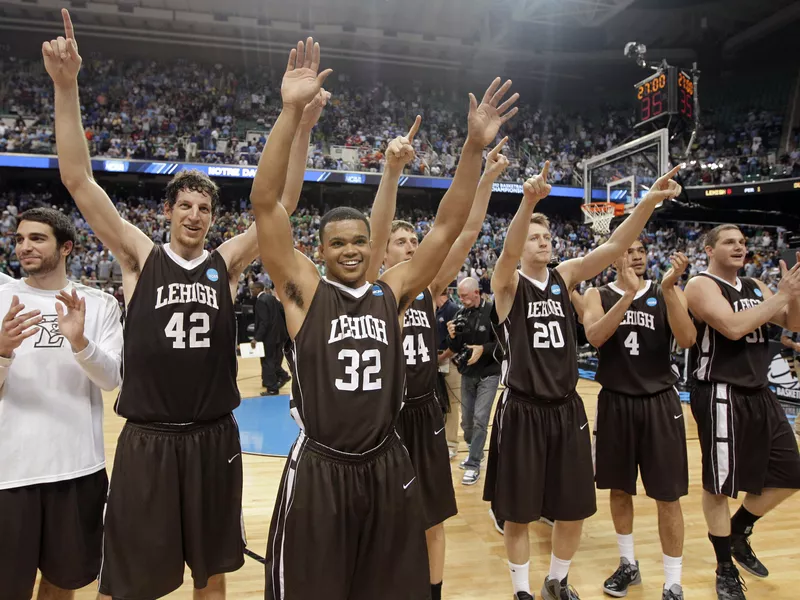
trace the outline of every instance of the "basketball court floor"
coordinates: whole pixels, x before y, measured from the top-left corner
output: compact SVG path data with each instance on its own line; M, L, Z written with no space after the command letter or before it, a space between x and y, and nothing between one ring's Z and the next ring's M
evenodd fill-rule
M244 455L244 496L243 509L249 549L263 557L271 517L286 454L297 432L288 412L288 396L260 397L260 367L257 359L244 359L240 361L239 384L244 402L235 414L240 425ZM447 550L443 597L452 600L510 599L513 595L504 553L503 538L495 529L488 515L488 504L482 501L483 480L471 487L461 486L458 462L466 456L466 448L462 442L461 456L451 462L460 514L446 522ZM771 571L769 579L759 580L745 573L749 599L769 598L786 599L795 597L799 578L797 569L800 553L800 494L794 497L757 525L753 543L755 551ZM695 427L688 405L683 406L689 442L690 494L683 502L686 530L683 581L686 600L715 600L713 550L707 539L701 504L700 451ZM569 578L583 600L605 598L600 586L619 564L617 544L608 506L608 492L598 492L598 513L585 523L581 547L573 563ZM663 573L655 504L643 496L642 487L635 501L635 527L636 551L643 577L643 585L630 589L628 599L660 599ZM261 563L247 556L244 568L228 576L228 598L238 600L263 600L264 569ZM551 528L538 522L530 527L532 588L537 594L549 565ZM116 441L124 421L113 413L114 392L105 395L106 407L104 430L108 469L112 467ZM578 389L586 404L586 411L593 422L599 385L581 378ZM192 596L191 576L187 569L183 586L168 597L178 600L189 600ZM76 593L77 600L94 600L97 586L91 585Z

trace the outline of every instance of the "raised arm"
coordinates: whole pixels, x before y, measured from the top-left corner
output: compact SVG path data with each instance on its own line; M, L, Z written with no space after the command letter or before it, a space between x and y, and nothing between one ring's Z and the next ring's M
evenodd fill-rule
M281 197L281 202L289 216L295 211L301 194L307 157L307 151L311 132L330 96L330 92L321 89L311 102L305 106L301 120L293 141L290 153L286 182ZM255 222L246 231L224 242L217 250L225 260L228 270L233 296L240 275L259 255L258 239Z
M508 159L500 153L508 139L506 136L487 156L484 172L480 180L466 224L451 248L444 263L440 269L430 287L433 297L437 297L455 278L479 235L484 221L494 182L503 172L509 164Z
M61 180L75 201L83 216L99 239L120 260L124 274L138 273L153 245L152 241L136 227L122 219L107 194L95 181L93 177L90 157L82 123L77 78L82 60L79 54L73 26L68 11L62 8L65 36L43 43L42 50L45 67L54 84L55 94L55 124L58 159Z
M523 186L523 199L507 231L502 251L495 266L492 278L492 290L495 295L495 309L500 321L504 320L510 310L517 287L519 279L517 268L521 258L528 235L531 217L537 204L551 192L551 185L547 183L550 162L546 161L541 173L526 181Z
M646 195L630 215L613 233L607 241L596 248L583 257L566 261L560 264L557 269L570 289L579 283L593 278L609 266L630 247L640 234L658 204L666 200L677 197L681 192L681 186L672 179L682 167L678 166L657 180Z
M301 42L291 52L281 88L283 108L273 127L258 166L251 193L251 200L255 215L260 253L265 267L276 287L276 291L284 303L289 333L293 338L302 324L311 299L319 282L319 275L313 264L301 253L295 250L291 226L286 209L278 200L285 187L291 147L306 104L318 94L331 69L318 74L320 57L319 46L309 37L305 45Z
M502 99L512 85L510 79L500 87L501 79L496 78L486 92L479 106L473 94L469 94L470 106L468 122L468 135L464 145L453 182L441 201L432 229L424 239L411 260L396 266L385 273L382 277L392 288L399 301L399 310L404 310L410 301L432 282L442 265L451 247L462 230L470 211L480 176L483 148L494 140L501 125L517 113L517 108L511 108L520 95L515 94L500 105Z
M688 266L690 260L682 253L678 252L670 256L671 267L662 280L662 291L666 305L668 322L673 335L679 346L685 349L695 344L697 332L688 310L688 303L684 293L677 284Z
M389 143L386 153L386 163L376 195L370 216L371 243L373 250L369 266L366 275L366 279L371 282L377 279L384 259L391 231L391 226L396 210L396 202L399 180L406 165L415 159L416 154L413 145L413 140L419 129L422 117L417 116L414 123L406 136L397 137Z
M617 284L624 292L623 296L614 304L608 312L604 311L599 290L594 287L585 293L584 324L587 340L596 348L600 348L615 333L634 299L639 287L639 280L635 273L628 263L627 254L625 254L617 260Z
M717 284L708 277L694 277L688 283L685 291L690 312L729 339L736 341L749 334L768 322L772 321L779 312L783 311L793 298L800 297L800 263L786 273L779 284L778 293L773 295L765 286L761 288L765 300L753 308L735 312L728 301L723 296Z

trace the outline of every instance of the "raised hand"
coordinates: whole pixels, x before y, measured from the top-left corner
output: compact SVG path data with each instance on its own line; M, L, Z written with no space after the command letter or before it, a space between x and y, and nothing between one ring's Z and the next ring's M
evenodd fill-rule
M498 105L510 88L512 84L511 80L507 80L501 87L501 80L498 76L492 83L486 91L479 106L473 93L469 93L470 105L468 120L468 138L482 146L486 146L494 141L501 125L514 116L518 111L517 107L511 108L520 96L516 92L510 98L498 106Z
M486 163L483 176L493 182L504 172L510 162L507 157L500 152L508 140L508 137L504 137L497 146L494 147L488 154L486 158Z
M671 287L677 284L680 278L685 272L689 264L689 260L687 256L679 251L670 256L670 261L672 266L662 279L662 287Z
M304 45L301 40L290 53L286 71L284 75L281 87L281 93L284 106L293 106L304 109L319 93L326 78L332 73L332 68L319 73L320 57L320 48L318 43L314 43L313 38L309 37Z
M617 274L616 279L617 285L627 294L635 295L639 288L639 280L633 268L629 264L627 253L625 253L615 262L615 266Z
M74 85L81 66L82 60L78 52L78 48L74 33L74 30L69 13L66 9L61 9L65 35L42 44L42 51L45 67L55 85L60 86Z
M322 88L321 88L318 94L305 106L300 125L308 130L312 129L317 123L321 115L322 110L327 104L331 97L331 93Z
M41 322L42 318L39 310L36 310L23 313L25 306L19 302L19 298L15 295L12 300L9 310L3 319L0 331L0 357L10 358L14 350L20 346L24 340L38 332L37 324Z
M778 289L779 293L785 293L794 298L800 297L800 253L798 253L798 260L794 266L790 269L788 269L785 261L780 259L781 280L778 285Z
M56 297L57 302L55 306L58 318L59 331L67 340L75 350L81 350L85 347L84 340L84 333L86 310L85 299L78 296L74 289L70 294L62 290Z
M524 197L526 201L537 203L549 195L552 186L546 182L549 174L550 161L546 161L541 173L529 179L524 183L523 188Z
M413 141L419 130L421 122L421 118L418 114L414 123L406 136L400 136L391 141L387 147L386 154L386 169L401 169L406 165L413 161L416 156Z
M679 196L683 188L673 179L681 169L683 165L678 165L666 174L661 176L653 185L643 199L643 201L649 201L657 204L669 199L673 199Z

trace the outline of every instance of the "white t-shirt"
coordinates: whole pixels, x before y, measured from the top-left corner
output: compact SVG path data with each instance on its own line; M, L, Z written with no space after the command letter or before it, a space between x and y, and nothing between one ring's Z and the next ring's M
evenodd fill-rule
M16 280L12 277L1 272L0 273L0 286L4 285L4 284L12 282Z
M17 280L0 287L0 316L7 314L14 294L25 306L25 312L39 309L43 317L38 333L26 339L15 351L11 359L0 358L0 490L78 478L105 468L103 433L103 406L101 389L111 390L119 386L121 380L120 369L123 335L119 305L112 295L70 281L65 290L75 290L86 302L86 319L84 333L90 344L80 353L74 354L69 343L59 332L55 307L57 291L40 290L27 285L24 280Z

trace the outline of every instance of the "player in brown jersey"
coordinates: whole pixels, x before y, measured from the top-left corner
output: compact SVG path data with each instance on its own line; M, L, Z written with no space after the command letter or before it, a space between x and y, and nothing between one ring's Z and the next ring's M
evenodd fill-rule
M781 260L782 279L775 294L760 280L736 276L744 264L747 250L745 237L736 225L726 224L712 229L705 238L705 250L709 259L708 270L690 280L686 288L687 303L698 328L697 342L690 353L694 383L691 395L692 412L697 422L703 461L703 509L717 560L716 589L719 600L741 600L745 597L739 572L733 564L733 557L748 572L758 577L766 577L769 571L754 554L749 541L755 522L800 489L800 456L794 436L785 414L768 384L767 376L770 358L767 324L772 323L793 331L800 331L800 262L789 271ZM730 517L728 498L736 498L741 490L747 494L734 517Z
M315 96L330 71L319 72L319 46L309 39L291 52L281 88L283 109L274 126L261 159L251 194L259 235L260 254L285 306L288 330L293 341L294 411L302 430L288 461L271 526L266 568L266 599L326 597L345 598L427 598L430 592L419 492L411 464L393 428L403 400L401 317L417 295L431 283L465 223L479 179L482 149L496 137L500 125L515 113L513 97L500 104L511 83L492 82L480 105L470 94L469 131L453 183L440 204L433 230L420 246L413 259L386 271L373 285L365 276L372 252L367 218L350 208L337 208L322 217L320 253L326 263L327 277L322 279L313 263L293 248L292 232L285 209L277 202L286 177L289 148L305 104Z
M641 240L636 240L616 264L617 280L598 288L591 288L584 296L584 321L588 341L598 349L599 362L596 380L601 384L595 426L595 478L598 489L610 489L610 506L620 552L619 568L603 584L604 593L616 597L626 596L629 586L642 582L634 552L633 529L633 497L640 470L647 495L656 501L665 577L663 600L682 600L681 574L684 531L680 498L688 493L688 470L685 425L680 399L674 385L679 377L671 359L672 336L682 348L689 348L695 341L696 331L688 312L684 293L677 284L689 261L681 252L671 256L672 267L665 275L661 285L647 278L647 251Z
M116 410L128 420L119 439L105 518L104 555L99 588L105 597L162 597L182 585L184 563L190 564L197 597L225 597L225 573L238 569L243 563L244 540L241 524L242 469L238 429L231 413L241 400L236 384L236 335L233 302L240 273L259 255L255 225L210 253L203 248L217 209L219 189L205 174L194 171L177 173L166 189L164 212L170 224L170 243L155 244L148 233L127 222L94 179L82 124L77 80L81 59L69 13L63 10L65 35L42 45L45 66L54 83L57 144L61 178L93 232L121 263L127 311L124 350L124 380ZM293 187L301 186L307 142L298 136L300 162L295 161L285 197L294 197ZM309 125L317 118L320 100L314 99L304 122ZM284 200L292 212L297 201ZM214 513L204 508L214 504Z
M444 263L430 285L415 298L404 319L403 340L406 369L406 399L398 424L398 431L408 450L419 481L425 521L432 599L439 600L442 592L445 552L444 521L457 513L442 412L435 391L438 369L435 335L436 319L433 299L438 297L455 278L481 231L494 183L508 165L508 160L501 152L506 138L488 153L484 172L480 180L468 218L463 230L450 250ZM404 221L391 221L396 205L396 193L376 198L370 221L374 241L378 249L388 233L385 257L375 250L368 274L368 281L377 278L381 262L387 270L412 259L419 245L417 234L413 225ZM394 177L402 168L401 162L413 159L413 138L419 124L418 120L407 137L394 140L387 149L387 163L383 178Z
M543 512L555 520L550 571L541 590L545 600L569 600L578 596L567 582L569 564L579 544L583 520L596 512L590 436L583 404L575 389L577 381L576 322L569 295L578 284L599 274L621 255L639 235L657 204L680 193L681 187L672 179L679 167L659 179L629 217L614 232L607 241L583 257L569 260L551 270L552 240L545 215L533 215L534 207L551 191L547 181L549 166L547 162L540 174L524 183L524 198L508 230L505 244L491 280L495 297L495 328L504 351L503 378L506 387L497 410L491 438L484 499L491 501L494 516L505 521L505 542L516 599L530 599L528 523L539 519Z

